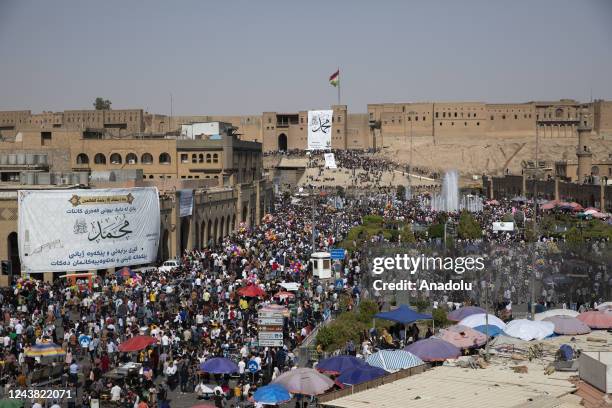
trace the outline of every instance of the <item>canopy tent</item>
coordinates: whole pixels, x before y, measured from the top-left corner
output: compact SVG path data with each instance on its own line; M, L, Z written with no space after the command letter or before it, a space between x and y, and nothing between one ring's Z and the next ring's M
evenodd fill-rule
M535 320L543 320L549 317L558 316L563 316L576 317L580 314L578 312L570 309L552 309L547 311L540 313L535 314L534 319Z
M456 321L456 322L460 321L469 316L476 314L483 314L487 312L483 309L476 306L465 306L453 311L448 314L447 319L451 321Z
M402 304L397 308L393 310L386 312L379 312L373 317L381 319L388 320L400 323L407 324L420 320L431 320L433 315L419 313L408 306Z
M291 400L291 396L287 389L280 384L270 384L257 389L253 395L253 399L258 403L268 405L279 405L287 402Z
M291 370L282 374L273 381L274 384L279 384L285 387L289 393L307 395L318 395L322 394L334 385L335 383L328 377L311 368L296 368L298 369Z
M118 347L119 351L124 352L132 352L139 351L146 348L150 345L154 344L158 341L151 336L139 335L131 338L121 343Z
M359 367L363 367L367 366L366 362L353 356L347 355L341 355L320 360L316 367L317 370L324 373L336 375L340 374L348 369Z
M25 349L25 355L29 357L49 357L64 356L66 353L60 346L54 343L50 342L40 342L42 343L37 343L33 346Z
M389 372L395 372L404 369L410 368L424 364L424 363L420 358L409 352L404 350L381 350L371 355L366 359L366 363L374 367L380 368Z
M544 319L543 321L548 321L554 323L554 333L562 335L572 335L587 334L591 332L591 330L588 325L578 319L574 317L568 316L552 316Z
M230 374L238 372L239 370L238 366L232 361L226 358L219 357L215 357L205 361L205 362L200 365L200 370L207 373L214 374Z
M535 321L524 319L519 319L508 322L505 332L508 336L515 337L527 341L535 339L536 340L541 340L553 334L554 332L554 323L547 321Z
M591 311L585 312L581 314L576 318L588 325L592 329L612 329L612 310L605 311Z
M436 337L448 342L461 349L467 349L479 347L485 344L487 340L487 336L484 334L470 327L458 325L448 327L447 329L442 329Z
M365 367L361 367L353 368L349 369L344 372L338 377L338 381L346 385L355 385L359 384L376 379L385 375L389 373L388 372L380 368L367 365Z
M461 355L461 350L452 344L440 339L431 336L430 338L418 341L407 346L403 349L421 358L420 359L427 362L444 361L448 359L455 359Z
M492 325L496 326L502 330L502 331L506 329L506 324L500 319L497 316L490 314L487 315L483 313L479 314L475 314L467 317L461 320L458 324L464 326L473 328L479 326L487 325Z

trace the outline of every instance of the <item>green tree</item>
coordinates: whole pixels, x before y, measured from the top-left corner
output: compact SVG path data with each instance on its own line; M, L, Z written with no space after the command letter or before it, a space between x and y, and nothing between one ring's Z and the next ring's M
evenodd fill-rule
M432 310L432 315L435 325L439 328L444 327L449 324L448 323L447 314L445 310L440 308L437 308Z
M405 200L406 190L406 189L403 185L399 185L396 189L396 196L398 200L403 201Z
M466 211L463 211L460 216L457 233L461 239L476 239L482 237L482 231L480 225L470 213Z
M103 97L97 97L94 102L93 105L94 106L96 110L111 110L111 106L112 102L110 100L102 98Z

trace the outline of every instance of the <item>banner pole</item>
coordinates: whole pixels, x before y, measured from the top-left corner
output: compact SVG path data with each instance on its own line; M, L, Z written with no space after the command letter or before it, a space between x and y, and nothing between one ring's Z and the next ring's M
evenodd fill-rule
M340 72L338 67L338 105L341 105L341 93L340 86L341 88Z

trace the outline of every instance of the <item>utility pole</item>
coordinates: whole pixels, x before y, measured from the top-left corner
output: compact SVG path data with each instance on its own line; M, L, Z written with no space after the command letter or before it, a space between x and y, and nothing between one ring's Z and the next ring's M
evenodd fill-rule
M536 252L538 239L537 224L537 177L539 166L538 160L539 140L539 127L536 119L536 132L535 155L534 187L534 195L533 199L534 201L533 228L534 242L532 250L532 260L531 287L531 297L530 301L531 305L531 320L535 320L535 284L536 262Z
M316 211L315 207L316 205L316 201L315 196L316 198L314 186L313 184L312 189L312 196L313 194L312 201L312 232L311 230L312 235L311 237L312 253L316 252L315 251L315 227Z

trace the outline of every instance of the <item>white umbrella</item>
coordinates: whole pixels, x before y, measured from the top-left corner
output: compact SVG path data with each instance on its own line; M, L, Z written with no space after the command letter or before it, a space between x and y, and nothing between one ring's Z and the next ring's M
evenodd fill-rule
M519 320L514 320L508 323L505 332L507 335L527 341L535 339L537 340L541 340L553 334L555 327L554 323L547 321L533 321L525 319L517 319Z
M328 377L311 368L297 368L281 375L272 382L283 385L291 394L314 395L322 394L334 385L334 382Z
M538 321L543 320L546 318L556 316L565 316L576 317L580 314L578 312L570 309L551 309L553 310L548 310L544 312L538 313L534 315L534 320Z
M367 358L366 361L369 365L383 369L389 372L394 372L424 364L424 362L418 357L408 351L400 350L380 350Z
M487 324L486 317L487 315L484 313L480 313L469 316L460 321L458 324L472 328L483 326ZM500 328L503 331L505 331L506 325L503 321L494 315L488 314L488 325L493 325Z
M612 302L606 302L597 306L596 309L599 310L612 309Z

